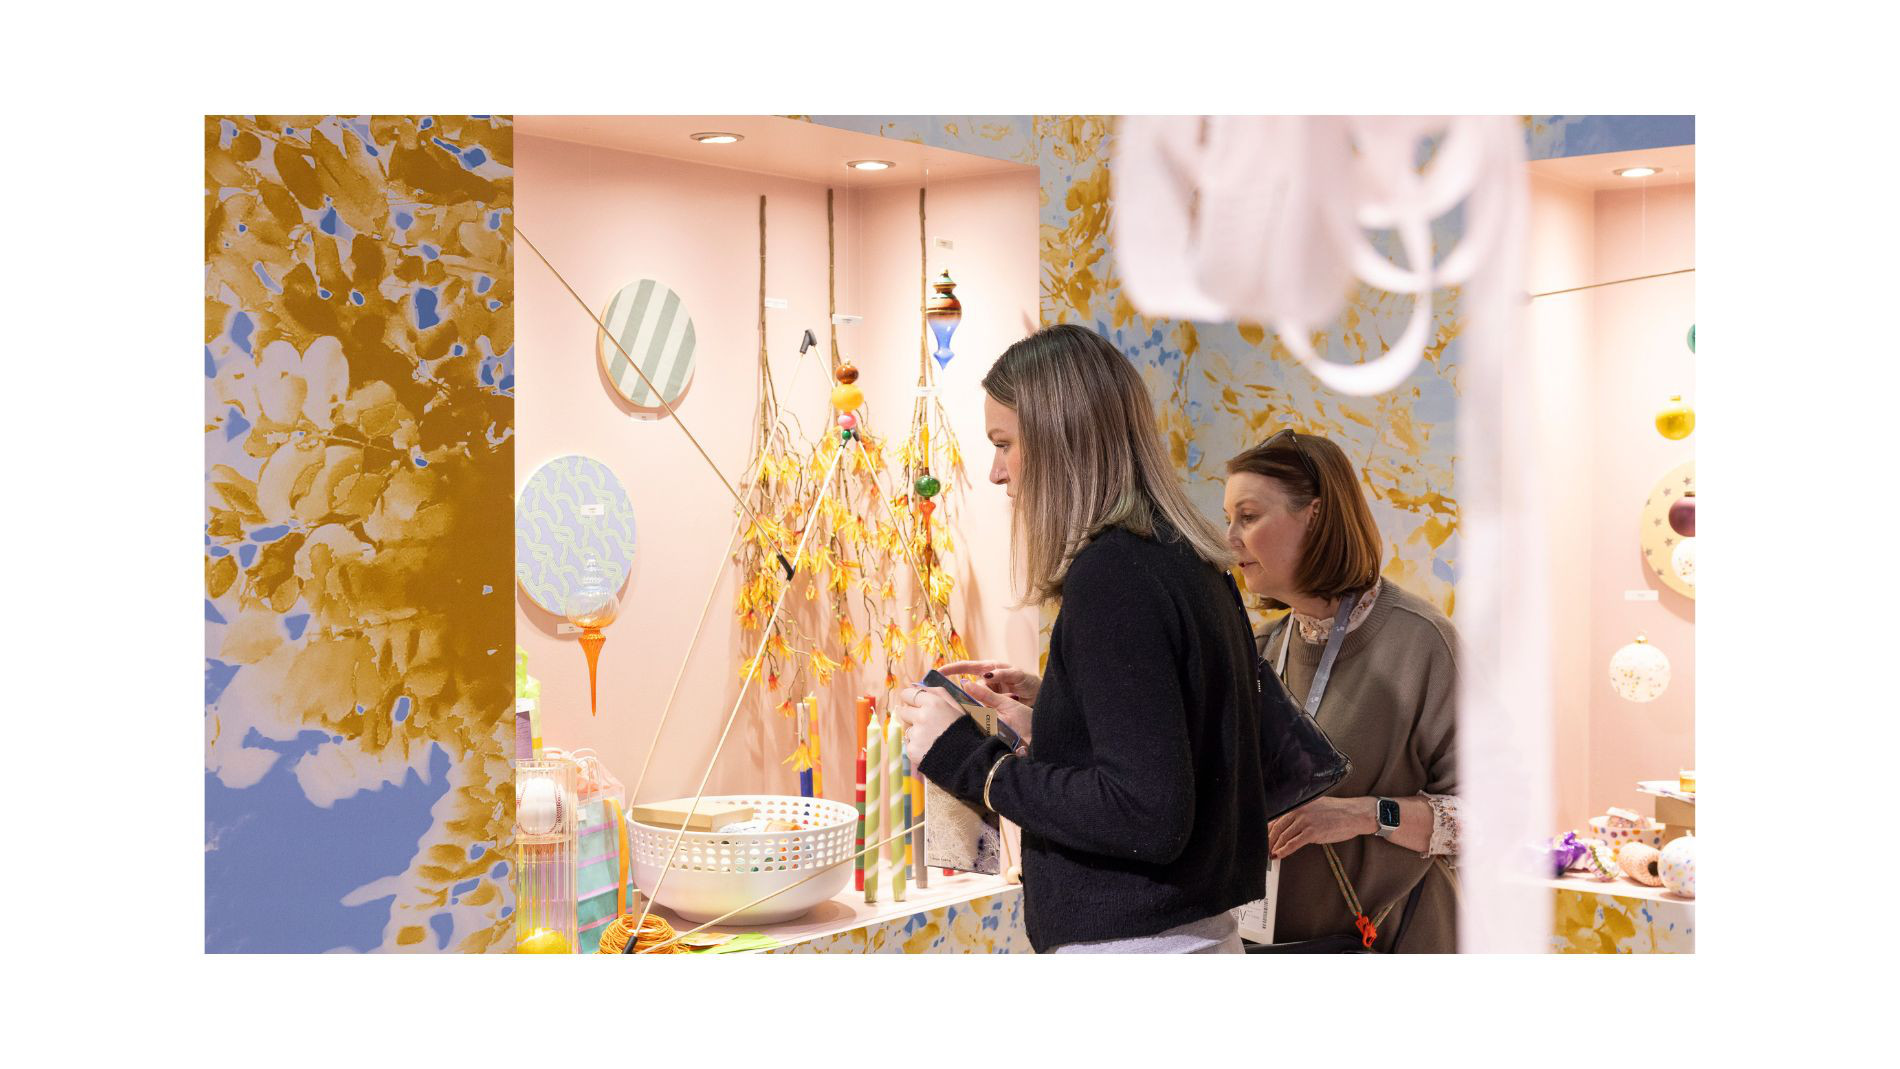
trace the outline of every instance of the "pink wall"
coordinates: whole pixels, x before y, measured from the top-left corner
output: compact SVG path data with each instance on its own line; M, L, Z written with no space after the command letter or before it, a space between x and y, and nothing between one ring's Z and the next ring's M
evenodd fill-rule
M1660 476L1694 455L1694 437L1673 443L1655 432L1653 414L1674 392L1693 402L1694 360L1683 339L1694 318L1694 275L1643 281L1536 299L1530 321L1546 400L1542 464L1553 493L1547 517L1553 566L1555 705L1557 828L1577 828L1612 804L1649 811L1648 799L1635 791L1636 780L1669 778L1680 768L1694 768L1694 602L1663 585L1642 560L1637 533L1641 505ZM1533 178L1531 293L1695 266L1693 185L1592 192L1549 179ZM1664 696L1646 705L1623 701L1608 686L1608 658L1641 631L1671 659L1674 679ZM1659 591L1656 602L1626 600L1625 591Z
M573 637L556 634L556 621L517 593L517 631L543 689L544 740L550 745L593 748L632 791L682 662L687 668L640 797L648 799L693 793L739 692L736 666L747 656L732 610L736 570L723 553L733 529L731 499L675 424L632 418L597 370L593 324L536 258L530 257L518 274L517 484L550 457L571 452L597 457L617 472L634 504L639 543L620 612L601 657L599 717L588 717L585 662ZM691 387L678 406L682 420L735 485L749 458L757 368L758 195L768 196L767 294L790 304L767 312L768 344L781 404L813 429L829 412L825 188L817 184L521 136L516 147L518 223L598 312L618 286L653 277L679 292L697 327L698 362ZM987 468L976 379L1037 306L1037 177L1027 166L1024 173L932 186L933 231L956 239L951 268L967 308L943 394L977 481ZM848 192L837 186L838 310L866 316L863 325L840 328L841 351L861 369L871 432L894 436L907 418L916 365L917 247L915 192ZM1007 514L1001 494L983 483L958 506L959 589L951 607L972 649L1034 661L1035 621L1007 611ZM707 784L708 793L760 790L796 794L797 775L779 762L792 746L792 726L754 686ZM849 801L852 793L851 695L882 688L882 665L820 693L828 797ZM712 609L696 647L692 632L716 575ZM796 342L808 327L822 343L800 362Z
M1594 408L1589 402L1596 355L1596 290L1539 298L1532 303L1529 318L1541 418L1536 462L1545 490L1545 518L1550 564L1551 645L1555 827L1578 826L1589 814L1589 791L1591 702L1601 671L1583 653L1592 643L1590 608L1598 601L1588 566L1594 534L1589 495L1578 491L1594 484L1593 450L1583 447L1594 435ZM1592 193L1554 180L1533 178L1529 289L1533 294L1568 288L1595 278L1595 199Z
M1593 543L1591 572L1598 594L1592 618L1591 662L1597 667L1592 686L1590 801L1593 810L1639 802L1646 813L1649 799L1634 792L1635 780L1672 777L1680 768L1695 768L1694 729L1695 704L1694 601L1664 586L1644 562L1637 540L1637 513L1657 481L1672 468L1695 457L1696 437L1671 442L1655 431L1653 413L1675 393L1694 403L1694 358L1684 339L1695 315L1695 275L1682 275L1609 287L1597 291L1597 359L1594 364L1596 474L1592 497L1601 528ZM1600 192L1596 199L1596 278L1606 280L1695 267L1694 186ZM1671 687L1655 702L1637 705L1618 698L1607 684L1607 659L1640 631L1672 660ZM1624 601L1624 590L1659 589L1658 603Z
M1037 611L1010 608L1020 598L1011 581L1009 540L1010 508L1004 489L987 482L993 454L985 433L981 379L1005 347L1037 329L1039 262L1037 217L1040 193L1038 172L1026 166L1021 172L928 185L929 279L949 268L965 316L951 342L955 358L943 369L930 364L950 426L964 454L965 469L962 478L940 471L957 524L953 618L970 621L965 637L973 657L1006 660L1033 669L1039 653ZM864 199L866 306L887 311L862 325L864 351L876 353L890 371L866 389L888 427L892 418L907 418L914 393L919 355L919 317L906 313L918 302L920 242L917 189L886 189ZM938 237L952 241L953 250L937 248Z

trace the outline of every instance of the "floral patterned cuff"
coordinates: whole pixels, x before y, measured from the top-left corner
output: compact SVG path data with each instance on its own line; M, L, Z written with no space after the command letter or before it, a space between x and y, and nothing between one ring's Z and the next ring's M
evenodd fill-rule
M1420 797L1424 798L1432 809L1433 829L1426 852L1420 856L1427 857L1442 855L1456 856L1460 850L1458 845L1460 828L1459 805L1458 797L1451 795L1437 795L1421 792Z

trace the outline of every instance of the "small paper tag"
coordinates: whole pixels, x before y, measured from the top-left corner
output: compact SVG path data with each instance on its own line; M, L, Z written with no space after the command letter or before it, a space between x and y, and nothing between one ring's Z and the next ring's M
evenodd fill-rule
M785 309L789 307L788 299L772 297L766 297L763 302L766 308L771 309Z
M1659 601L1659 592L1655 590L1626 590L1625 595L1626 601Z
M832 315L831 319L834 324L839 325L853 325L862 321L863 317L855 314L838 313Z
M582 629L571 623L563 621L557 623L557 634L563 635L580 633Z
M921 398L934 398L938 396L940 392L940 386L936 385L929 385L925 386L920 386L916 388L915 396Z
M604 515L605 508L604 503L596 502L579 505L577 515L585 517L598 517Z

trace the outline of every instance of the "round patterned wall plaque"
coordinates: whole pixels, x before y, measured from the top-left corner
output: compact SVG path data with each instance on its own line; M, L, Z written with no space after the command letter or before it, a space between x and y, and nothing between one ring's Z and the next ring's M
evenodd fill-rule
M616 591L624 585L630 572L636 541L633 509L622 484L604 463L581 455L564 455L548 461L529 476L517 499L515 517L515 573L519 586L536 605L558 616L565 615L566 596L580 585L588 559L597 559Z
M1672 527L1669 520L1670 508L1679 501L1684 493L1695 490L1695 463L1690 460L1672 470L1652 490L1643 507L1640 523L1640 541L1646 563L1665 585L1692 600L1695 596L1695 584L1684 580L1672 565L1677 545L1684 539Z
M653 279L643 279L624 286L614 295L601 318L608 331L597 331L597 357L606 376L617 392L647 418L664 416L666 405L676 404L689 387L695 366L696 337L693 322L678 294Z

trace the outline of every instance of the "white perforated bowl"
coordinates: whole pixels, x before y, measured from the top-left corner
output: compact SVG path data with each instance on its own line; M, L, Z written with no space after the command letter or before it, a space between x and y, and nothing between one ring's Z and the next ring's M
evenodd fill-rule
M793 920L841 892L852 876L857 812L853 805L816 798L734 795L705 797L700 805L751 806L757 818L784 820L799 824L804 830L792 832L727 833L687 831L682 838L678 829L650 825L627 819L636 885L660 904L689 920L705 923L809 877L822 868L825 874L725 919L722 924L770 924ZM659 874L677 838L680 844L663 882Z

